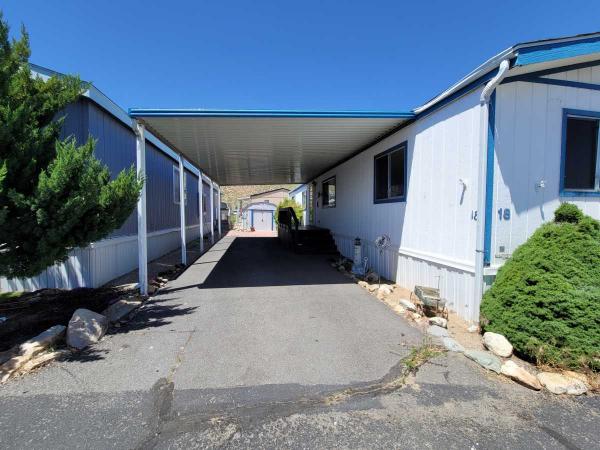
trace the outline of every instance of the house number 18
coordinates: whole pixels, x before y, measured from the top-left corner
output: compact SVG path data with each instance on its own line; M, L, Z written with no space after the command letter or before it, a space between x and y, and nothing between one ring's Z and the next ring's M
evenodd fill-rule
M511 213L509 208L499 208L498 211L498 218L501 222L502 220L506 221L510 220L511 214Z

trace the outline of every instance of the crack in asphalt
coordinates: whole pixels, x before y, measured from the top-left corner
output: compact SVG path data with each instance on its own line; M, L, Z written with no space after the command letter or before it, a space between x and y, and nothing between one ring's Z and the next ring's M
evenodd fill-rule
M252 425L281 417L287 417L297 413L318 412L351 400L362 399L371 399L394 392L404 386L408 376L416 373L421 365L429 361L423 359L417 366L406 364L412 355L401 359L382 377L374 381L349 384L340 388L321 392L311 396L302 396L291 400L266 402L249 405L211 409L176 417L172 413L174 383L168 378L162 378L152 387L153 405L152 419L149 436L136 448L141 449L155 448L161 437L171 437L190 432L219 431L226 433L225 440L221 439L221 445L231 439L235 433L244 426Z

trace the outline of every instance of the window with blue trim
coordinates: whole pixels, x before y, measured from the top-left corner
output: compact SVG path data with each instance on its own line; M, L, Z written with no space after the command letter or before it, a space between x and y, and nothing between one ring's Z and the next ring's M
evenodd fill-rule
M407 142L402 143L374 156L374 203L381 203L405 201L406 197L407 171Z
M562 187L564 191L578 193L600 193L600 171L599 142L598 144L600 118L575 115L567 113L565 118L566 126L564 140L563 171Z

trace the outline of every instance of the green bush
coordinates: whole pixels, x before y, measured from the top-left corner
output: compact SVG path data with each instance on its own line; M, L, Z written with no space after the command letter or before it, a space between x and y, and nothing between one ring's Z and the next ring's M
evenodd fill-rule
M302 220L302 215L303 213L302 206L295 201L295 200L291 198L287 198L278 203L275 215L275 220L277 224L278 222L279 210L282 208L292 207L293 208L298 219L301 224Z
M579 223L584 216L582 212L576 205L569 203L562 203L556 210L554 214L555 222L560 222Z
M589 368L596 371L600 370L600 222L585 216L573 205L563 204L555 213L555 222L544 224L519 248L498 272L495 282L484 295L481 306L482 330L500 333L509 339L518 353L539 363L572 368Z

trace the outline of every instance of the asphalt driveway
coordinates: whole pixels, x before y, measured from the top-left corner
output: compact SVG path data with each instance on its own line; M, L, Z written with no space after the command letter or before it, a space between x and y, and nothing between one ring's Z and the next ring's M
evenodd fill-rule
M282 248L275 238L225 237L214 246L149 302L129 325L117 330L85 355L56 364L28 377L9 383L0 389L0 444L11 446L18 442L31 448L40 442L53 446L69 445L75 442L92 447L99 442L125 448L139 445L156 431L157 426L154 408L165 408L168 402L169 414L193 414L208 408L212 410L262 402L281 402L383 377L422 339L420 333L347 278L330 267L326 256L296 255ZM48 426L47 414L60 416L60 422Z
M416 330L329 265L326 257L293 255L279 247L276 239L226 237L195 262L187 271L144 306L132 322L116 330L92 350L69 361L59 362L28 376L0 386L0 448L144 449L149 448L452 448L599 449L600 397L563 398L544 392L534 392L484 370L460 354L446 353L421 366L417 374L395 385L409 350L421 343L422 337ZM391 383L394 389L378 389Z

